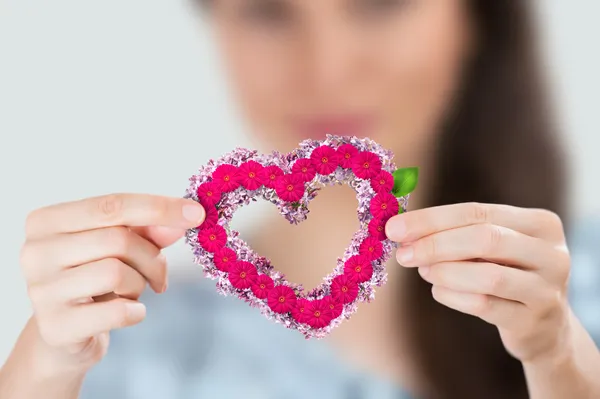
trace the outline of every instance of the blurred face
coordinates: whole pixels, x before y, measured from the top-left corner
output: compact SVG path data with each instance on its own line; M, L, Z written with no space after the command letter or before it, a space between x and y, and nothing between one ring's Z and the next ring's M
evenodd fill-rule
M214 24L234 90L246 119L266 149L291 150L304 138L322 138L327 134L367 136L402 154L427 150L459 84L462 66L470 51L471 36L466 1L462 0L215 0L214 5Z

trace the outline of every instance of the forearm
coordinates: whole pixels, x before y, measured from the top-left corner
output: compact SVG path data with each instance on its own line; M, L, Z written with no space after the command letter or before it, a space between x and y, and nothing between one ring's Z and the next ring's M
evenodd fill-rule
M588 334L578 320L572 315L573 330L572 343L568 348L555 355L529 363L524 363L524 369L528 384L531 399L593 399L600 398L600 352Z
M85 375L83 371L61 369L60 364L53 364L51 356L39 338L35 324L35 320L31 319L23 331L8 359L0 371L0 398L21 399L77 399Z

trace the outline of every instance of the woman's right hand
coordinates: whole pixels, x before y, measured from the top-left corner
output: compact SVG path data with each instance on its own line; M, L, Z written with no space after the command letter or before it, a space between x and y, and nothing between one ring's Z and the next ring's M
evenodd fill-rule
M51 370L85 372L103 357L108 346L109 331L139 323L145 316L145 306L137 300L148 283L156 293L163 293L167 287L166 261L160 250L172 244L184 235L185 231L202 223L205 215L203 208L193 200L134 194L115 194L45 207L32 212L26 222L26 240L21 252L21 262L34 312L28 327L36 331L31 334L37 342L30 342L25 346L38 348L34 354L37 364L47 364Z

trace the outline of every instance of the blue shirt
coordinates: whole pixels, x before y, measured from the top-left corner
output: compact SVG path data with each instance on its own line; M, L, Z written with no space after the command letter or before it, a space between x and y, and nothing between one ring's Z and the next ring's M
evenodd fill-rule
M174 282L164 295L147 294L143 300L147 306L147 319L142 323L134 327L112 332L109 353L87 376L81 395L81 399L196 399L200 398L287 399L323 398L334 399L409 399L409 395L399 387L374 375L366 375L341 362L327 345L326 340L305 340L301 334L287 329L264 318L257 310L234 298L221 296L216 293L213 282L203 278L199 271L196 279ZM582 225L571 234L570 248L572 256L571 303L576 313L595 339L600 342L600 222Z

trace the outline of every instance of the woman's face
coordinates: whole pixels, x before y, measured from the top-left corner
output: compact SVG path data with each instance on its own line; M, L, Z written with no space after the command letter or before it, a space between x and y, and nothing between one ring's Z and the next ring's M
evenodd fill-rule
M216 0L213 5L215 27L234 89L244 114L252 129L266 146L284 151L293 148L304 138L321 138L328 134L367 136L396 151L425 151L458 85L461 68L471 48L472 39L466 2L462 0Z

